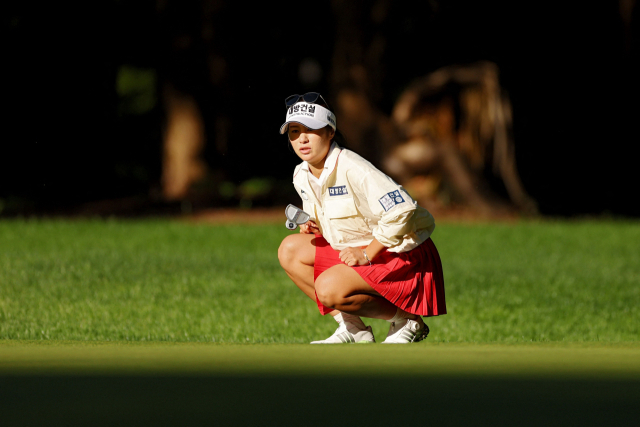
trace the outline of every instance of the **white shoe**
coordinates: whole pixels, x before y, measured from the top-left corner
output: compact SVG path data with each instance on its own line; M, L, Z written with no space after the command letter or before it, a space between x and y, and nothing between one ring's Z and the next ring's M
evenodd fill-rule
M357 332L353 333L348 330L345 322L341 323L332 336L324 340L311 342L311 344L332 344L355 343L375 343L375 339L372 333L372 329L369 325L364 329L359 329L351 324L353 330L357 329Z
M406 344L420 341L427 337L429 333L429 329L420 316L417 316L416 320L408 319L404 319L407 321L401 322L396 322L392 323L386 339L382 344Z

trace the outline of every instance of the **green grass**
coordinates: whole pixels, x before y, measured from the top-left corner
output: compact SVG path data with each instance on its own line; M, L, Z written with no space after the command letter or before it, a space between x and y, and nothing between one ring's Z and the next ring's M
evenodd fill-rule
M113 425L364 426L431 423L440 426L568 426L634 425L640 393L640 223L619 221L525 222L510 224L442 224L432 236L443 259L449 315L428 319L432 332L425 342L408 346L310 346L305 343L332 333L336 323L320 316L314 303L303 296L280 269L276 254L280 240L289 233L282 225L212 225L156 220L132 221L0 221L0 425ZM386 335L387 322L369 319L379 340Z
M279 243L289 232L281 225L209 225L157 220L135 221L30 221L0 221L0 339L25 340L64 340L187 341L227 343L304 343L331 334L336 324L318 314L315 304L302 295L281 270L276 255ZM640 335L640 224L636 222L601 221L557 222L551 221L508 224L439 225L433 237L443 260L449 314L428 320L432 332L427 342L456 342L603 341L608 342L639 341ZM386 322L371 319L378 340L386 334Z

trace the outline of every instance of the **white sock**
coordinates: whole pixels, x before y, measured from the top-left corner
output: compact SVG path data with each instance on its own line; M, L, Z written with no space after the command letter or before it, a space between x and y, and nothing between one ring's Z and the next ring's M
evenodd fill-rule
M348 313L340 312L336 315L332 317L339 323L343 323L347 324L348 330L353 328L353 326L360 330L365 329L366 327L359 316L352 315Z
M396 312L394 316L390 319L386 321L391 323L400 322L404 320L405 319L415 319L416 316L403 310L398 307Z

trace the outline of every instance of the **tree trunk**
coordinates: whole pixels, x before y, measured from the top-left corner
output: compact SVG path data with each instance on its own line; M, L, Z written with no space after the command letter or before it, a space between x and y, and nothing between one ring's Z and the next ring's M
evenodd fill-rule
M198 107L192 96L179 92L167 84L164 89L164 99L167 118L166 130L164 134L163 149L162 190L164 199L168 201L182 200L186 197L190 186L195 182L203 178L206 173L206 166L201 157L205 142L203 121Z
M383 75L382 57L385 47L385 39L381 31L390 4L390 0L379 0L375 2L344 0L333 0L332 5L336 22L336 31L337 35L332 62L331 85L332 89L331 98L335 101L334 109L339 121L338 126L345 137L350 148L362 155L375 164L380 164L381 154L391 146L396 137L396 131L390 119L378 109L377 105L382 97L381 86Z

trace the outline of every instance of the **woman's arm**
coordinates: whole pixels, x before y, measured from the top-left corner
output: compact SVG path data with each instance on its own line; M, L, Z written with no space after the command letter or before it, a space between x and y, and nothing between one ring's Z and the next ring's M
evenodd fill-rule
M383 173L376 169L372 169L359 175L354 175L351 179L354 192L362 202L369 207L371 215L377 218L377 224L372 228L371 232L376 241L385 247L392 248L402 243L405 236L413 231L414 225L413 219L416 208L416 203L404 189Z

